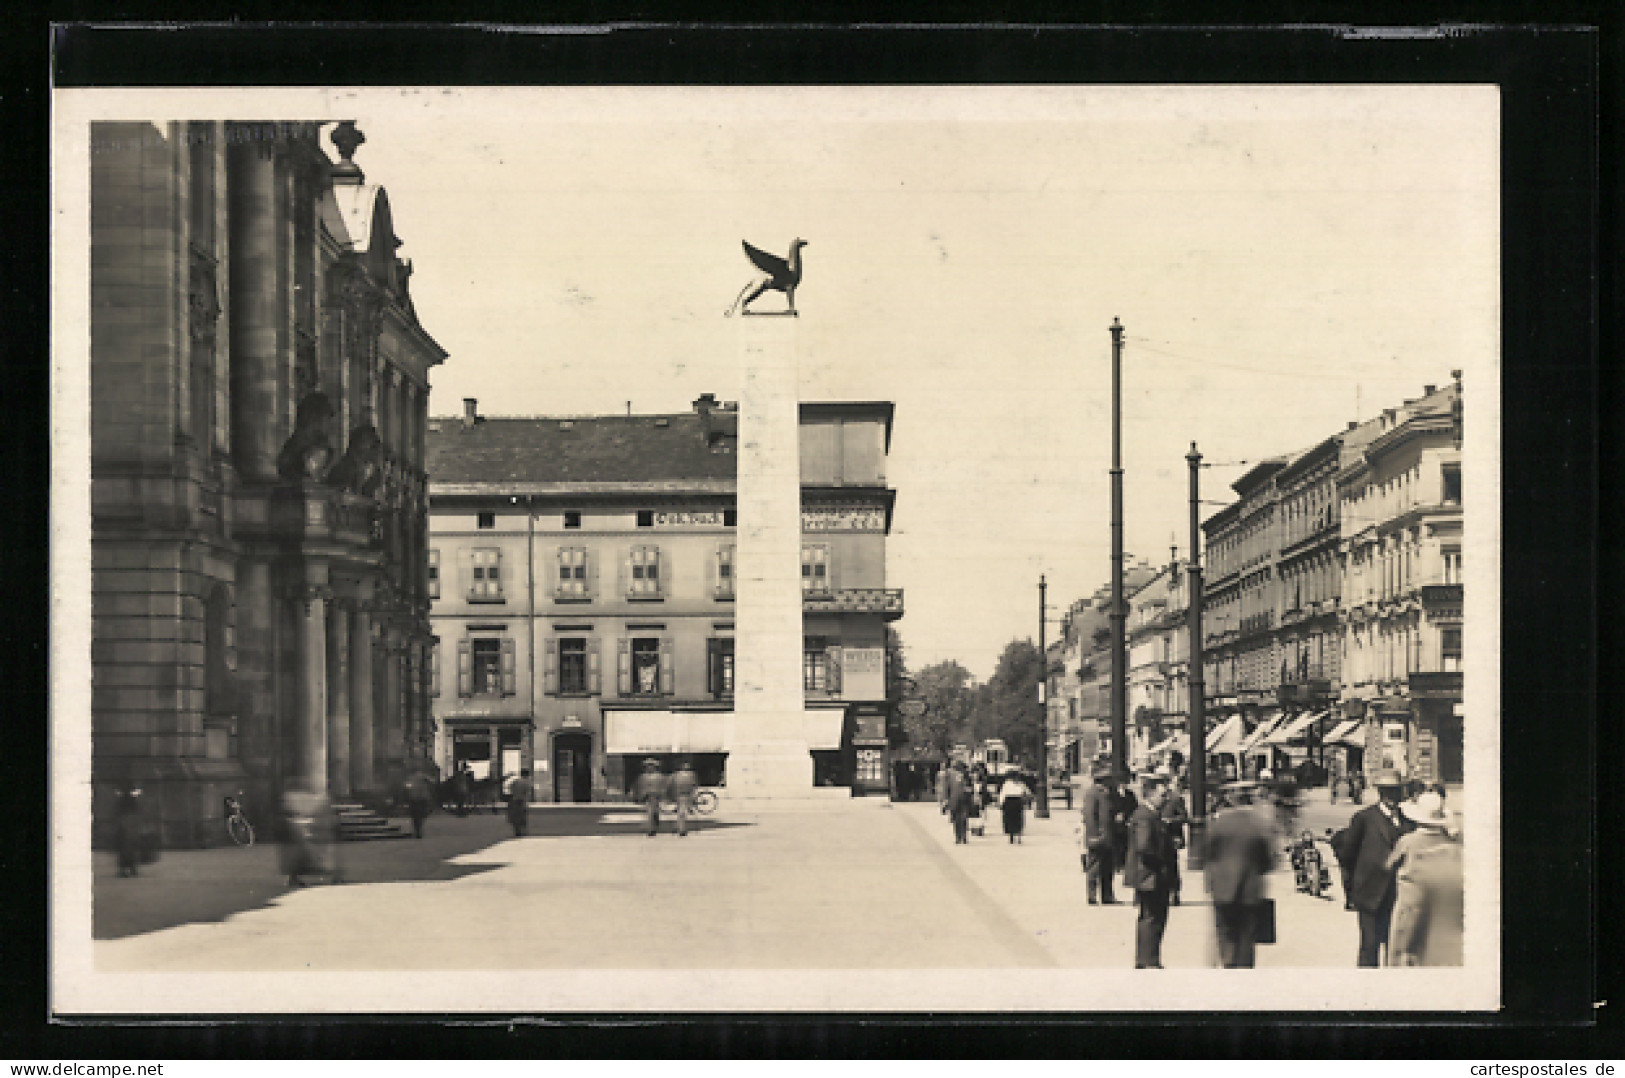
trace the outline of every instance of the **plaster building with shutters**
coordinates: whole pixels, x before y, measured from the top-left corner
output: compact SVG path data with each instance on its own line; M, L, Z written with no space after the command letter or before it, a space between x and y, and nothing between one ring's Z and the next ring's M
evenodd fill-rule
M448 357L417 319L387 194L350 159L365 137L349 124L204 122L101 122L91 126L90 182L91 758L95 835L106 842L118 791L141 788L146 814L170 846L224 842L222 798L240 792L253 819L270 821L283 791L298 785L343 799L383 792L432 745L423 675L429 652L424 441L430 370ZM337 162L321 145L324 133L339 154Z
M726 749L732 720L738 408L706 394L677 414L510 417L482 415L475 400L465 400L463 413L429 423L430 519L429 582L435 643L428 666L435 727L434 759L443 775L466 765L477 779L499 782L528 769L542 801L579 802L624 798L646 756L670 768L682 757L692 761L705 785L726 784ZM893 408L887 401L801 404L803 679L816 786L860 794L887 793L886 627L904 613L902 592L886 587L885 553L896 492L885 484Z

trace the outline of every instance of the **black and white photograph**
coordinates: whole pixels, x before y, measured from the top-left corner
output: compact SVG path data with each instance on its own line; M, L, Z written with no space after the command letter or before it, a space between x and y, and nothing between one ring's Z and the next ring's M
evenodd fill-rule
M1501 100L1490 85L1055 85L913 86L463 86L56 90L53 109L52 1000L73 1013L817 1012L1494 1011L1501 1001Z

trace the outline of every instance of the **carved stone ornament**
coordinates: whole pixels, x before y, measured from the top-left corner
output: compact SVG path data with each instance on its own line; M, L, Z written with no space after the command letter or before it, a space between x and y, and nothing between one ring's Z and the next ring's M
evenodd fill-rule
M188 297L190 337L195 342L208 341L215 337L217 322L223 310L219 302L216 280L216 260L194 247L191 251Z
M377 492L383 473L383 446L375 427L370 423L362 423L352 430L347 451L326 475L326 482L354 494L371 497Z
M326 472L334 454L328 431L335 411L325 394L318 391L305 394L300 400L296 412L295 429L279 452L277 464L279 477L289 481L319 481Z

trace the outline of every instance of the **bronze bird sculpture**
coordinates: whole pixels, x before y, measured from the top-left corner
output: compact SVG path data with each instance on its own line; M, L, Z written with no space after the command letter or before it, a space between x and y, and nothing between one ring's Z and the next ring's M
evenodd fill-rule
M795 291L802 277L801 248L808 245L806 240L796 238L791 245L787 260L765 252L743 241L743 247L748 259L766 275L753 280L746 285L725 315L730 316L737 312L751 313L746 309L749 303L768 290L785 292L787 299L787 313L795 314Z

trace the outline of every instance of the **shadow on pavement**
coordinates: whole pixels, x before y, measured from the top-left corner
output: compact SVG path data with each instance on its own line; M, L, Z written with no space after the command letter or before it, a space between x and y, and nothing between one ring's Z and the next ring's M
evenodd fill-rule
M94 939L116 939L191 923L221 921L239 912L264 907L290 891L276 844L259 844L251 848L221 847L203 850L168 850L133 878L119 878L113 853L98 851L93 859L92 932ZM514 838L511 828L501 814L473 813L464 817L439 812L427 819L424 839L402 838L343 843L337 847L344 884L431 882L449 881L500 868L500 863L453 864L451 860ZM596 804L531 811L526 840L589 836L644 836L643 815L632 806ZM690 821L690 830L697 833L751 825L705 818ZM675 835L675 819L662 818L660 836ZM409 833L409 822L397 821Z

